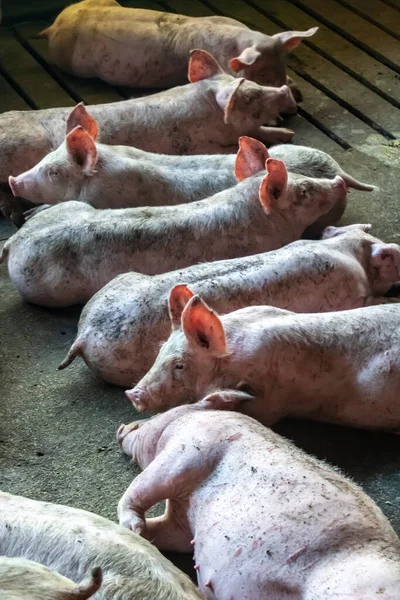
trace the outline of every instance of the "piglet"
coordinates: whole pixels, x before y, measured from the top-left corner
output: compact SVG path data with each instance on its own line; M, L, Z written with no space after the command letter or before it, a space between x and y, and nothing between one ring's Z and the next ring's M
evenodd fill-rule
M9 176L9 184L14 196L23 197L35 203L55 204L71 200L85 201L97 208L122 208L138 206L152 206L176 204L200 200L224 189L231 187L246 177L248 171L263 170L268 157L284 161L288 171L316 178L334 178L337 174L342 177L347 186L370 192L374 187L358 181L346 173L334 159L320 150L287 144L274 146L269 150L259 141L246 136L240 137L238 156L232 155L203 155L181 156L153 154L127 146L112 146L96 142L97 132L91 134L80 125L71 131L58 149L50 153L33 168L16 177ZM313 226L319 234L324 227L338 221L345 209L345 203L334 207L334 214L323 215Z
M299 314L269 306L247 307L220 317L197 295L192 295L185 306L177 305L172 291L170 301L170 311L173 330L168 340L162 347L152 368L133 390L127 392L129 399L141 409L161 410L203 398L208 407L239 409L269 426L285 416L305 418L369 429L400 430L400 333L398 325L400 318L400 305L380 305L333 313ZM394 271L391 277L399 277L400 260L394 265L389 256L372 256L372 262L385 262L384 269Z
M95 596L96 600L200 600L202 596L192 582L169 561L157 551L155 547L132 532L128 532L109 520L89 512L62 505L37 501L22 497L0 492L0 555L17 558L22 557L40 563L62 575L57 575L42 567L37 567L36 572L43 571L42 583L51 576L60 580L66 577L79 582L89 570L94 576L93 586L100 583L100 568L103 573L103 584ZM11 600L54 600L68 600L90 597L81 595L67 596L38 596L31 595L13 596ZM0 565L0 596L3 600L1 593L1 569ZM13 590L16 583L13 578Z
M384 295L399 278L397 268L400 262L400 247L393 244L386 244L369 234L370 225L352 225L343 228L327 227L322 241L300 240L276 251L242 258L200 264L162 275L151 277L132 272L118 276L95 295L84 308L80 318L77 337L59 368L65 368L79 355L94 372L113 384L129 387L145 375L155 361L161 342L167 338L171 327L168 313L178 315L191 296L186 284L221 313L230 312L251 305L267 304L299 312L322 312L342 310L390 302ZM169 307L167 301L174 286ZM135 397L136 406L140 409L139 400Z
M143 470L121 498L118 508L120 523L150 540L160 549L187 552L194 551L199 587L208 600L352 600L397 600L400 596L400 543L390 524L376 504L356 485L325 463L307 455L292 444L246 415L204 409L200 406L192 405L175 408L144 423L136 422L120 428L116 437L124 450ZM164 516L146 519L145 512L161 500L168 500Z
M0 560L0 599L5 600L84 600L92 597L100 589L102 578L101 568L93 568L90 578L78 585L54 571L38 563L22 558L8 558L1 555Z
M195 47L212 52L225 71L245 77L263 85L282 86L286 81L286 55L300 44L302 40L313 36L319 28L314 27L306 31L287 31L270 36L250 29L242 23L231 18L216 16L193 18L182 15L143 9L124 8L114 0L99 1L85 0L63 10L52 26L44 30L40 36L48 38L50 57L60 68L82 77L99 77L112 84L136 87L172 87L186 82L189 52Z
M51 207L35 216L5 244L2 257L7 259L10 277L23 298L33 303L48 306L64 306L85 301L118 274L131 270L152 275L202 262L248 255L258 252L273 250L301 237L306 228L345 199L348 187L339 175L333 179L314 179L288 173L283 162L273 159L266 159L266 171L248 177L236 186L199 202L175 206L138 208L100 211L84 203L70 202Z

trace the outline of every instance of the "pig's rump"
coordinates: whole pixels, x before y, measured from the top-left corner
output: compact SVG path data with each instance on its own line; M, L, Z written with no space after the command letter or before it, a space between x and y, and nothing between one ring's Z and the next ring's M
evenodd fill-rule
M40 563L75 581L81 581L89 569L98 566L103 570L103 584L100 591L95 597L99 600L131 600L136 597L142 600L195 600L201 597L189 579L160 554L156 548L137 535L123 529L114 523L95 514L61 505L34 501L29 499L0 492L0 554L12 557L23 557Z

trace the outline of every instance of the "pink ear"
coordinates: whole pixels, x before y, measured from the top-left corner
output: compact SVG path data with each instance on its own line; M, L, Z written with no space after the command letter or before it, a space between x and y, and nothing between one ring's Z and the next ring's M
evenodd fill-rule
M239 87L245 82L245 78L238 78L233 80L231 84L224 86L217 92L216 96L216 100L221 109L224 111L224 123L229 124L231 119L232 113L237 99Z
M386 282L397 282L400 278L400 247L396 244L373 243L371 249L371 265L379 270L379 279Z
M306 31L289 31L276 34L272 37L279 39L281 42L286 53L294 49L300 44L303 39L313 36L318 30L318 27L314 27Z
M185 307L189 301L194 295L192 291L185 284L181 284L173 287L170 293L169 300L169 313L173 330L181 326L181 319L182 313Z
M97 161L97 152L95 143L89 134L81 126L77 126L66 136L66 144L68 152L71 157L78 166L82 167L83 172L87 174L92 174L94 168Z
M288 176L286 168L283 162L276 159L268 158L266 164L266 168L268 173L261 183L259 192L259 196L261 203L266 210L269 211L274 207L281 205L283 209L283 202L287 189Z
M226 342L224 329L221 321L217 315L199 296L195 295L191 299L187 304L182 314L182 324L183 330L186 336L190 341L203 348L213 356L223 355L226 354Z
M237 72L243 69L247 66L253 65L262 54L253 46L252 46L245 49L239 56L234 58L230 60L229 65L233 71Z
M265 169L265 164L269 156L268 151L262 142L247 136L243 136L239 138L239 151L238 151L235 163L235 175L238 180L241 181L264 169Z
M66 127L66 134L70 133L75 127L80 126L87 131L87 133L91 136L93 140L96 140L98 136L98 126L96 122L92 116L87 112L85 107L81 102L72 110L67 120Z
M204 50L195 49L191 51L190 56L188 72L188 79L192 83L206 79L223 72L222 69L214 57L208 52Z

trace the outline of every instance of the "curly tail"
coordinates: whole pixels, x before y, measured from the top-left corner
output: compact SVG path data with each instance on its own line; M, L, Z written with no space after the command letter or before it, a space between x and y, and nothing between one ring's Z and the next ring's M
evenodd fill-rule
M8 256L9 252L9 246L8 241L4 244L0 257L0 263L5 262Z
M38 33L36 37L39 38L48 38L50 34L50 30L52 29L53 25L52 25L47 28L43 30L39 33Z
M62 370L69 366L77 356L81 354L82 350L82 347L81 342L78 337L72 345L64 360L62 361L58 367L58 370Z
M340 173L340 174L344 180L348 187L359 190L364 191L374 191L376 188L377 190L376 186L371 185L360 182L351 176L344 172L342 173Z
M90 577L83 581L76 589L66 593L64 595L65 600L85 600L92 597L99 589L102 583L102 570L99 566L92 569Z

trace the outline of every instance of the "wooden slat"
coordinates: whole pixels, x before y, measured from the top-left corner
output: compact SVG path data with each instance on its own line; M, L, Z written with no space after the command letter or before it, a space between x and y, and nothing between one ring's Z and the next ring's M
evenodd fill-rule
M296 71L324 90L351 112L362 120L365 115L365 123L360 122L358 126L364 128L366 137L370 131L369 125L375 122L378 130L380 128L395 138L395 132L398 132L398 112L392 105L376 94L356 81L350 76L308 47L304 45L300 45L293 54L289 55L289 65ZM209 4L227 15L241 20L245 18L253 23L253 27L270 34L274 34L283 30L259 12L240 0L210 0ZM341 112L337 107L338 119Z
M336 3L334 0L325 0L322 2L319 0L292 0L296 4L312 10L322 22L326 21L328 25L333 25L337 28L352 41L383 62L397 71L400 72L398 44L393 39L393 37L387 34L377 27L358 16L353 12Z
M377 25L387 30L387 32L395 35L400 36L400 14L397 10L380 0L353 0L339 0L341 4L345 5L365 18L373 20Z
M265 9L267 13L276 17L288 27L297 30L304 30L314 26L320 26L318 33L306 42L309 46L324 53L325 57L348 70L351 75L360 78L361 82L365 82L389 100L393 99L399 108L400 104L400 80L395 72L378 61L327 27L321 27L321 23L287 0L271 3L266 3L262 0L253 0L253 4L261 9Z
M38 109L47 108L58 106L73 106L75 101L52 79L46 71L31 55L13 36L13 35L3 28L0 31L0 61L7 72L19 86L23 88L26 93L32 100Z
M99 79L92 78L90 79L75 77L64 72L57 68L50 60L48 52L48 44L46 39L37 38L36 35L50 24L46 21L36 21L16 26L16 29L28 45L42 60L48 64L48 68L51 76L55 77L60 83L73 97L76 103L82 100L88 104L96 104L106 102L118 101L122 99L122 95L117 92L114 88Z
M12 110L28 110L30 107L16 91L12 87L4 77L0 75L0 113Z
M212 10L202 3L195 0L189 3L185 0L167 0L166 5L178 13L190 16L198 16L196 17L209 16L216 14Z

